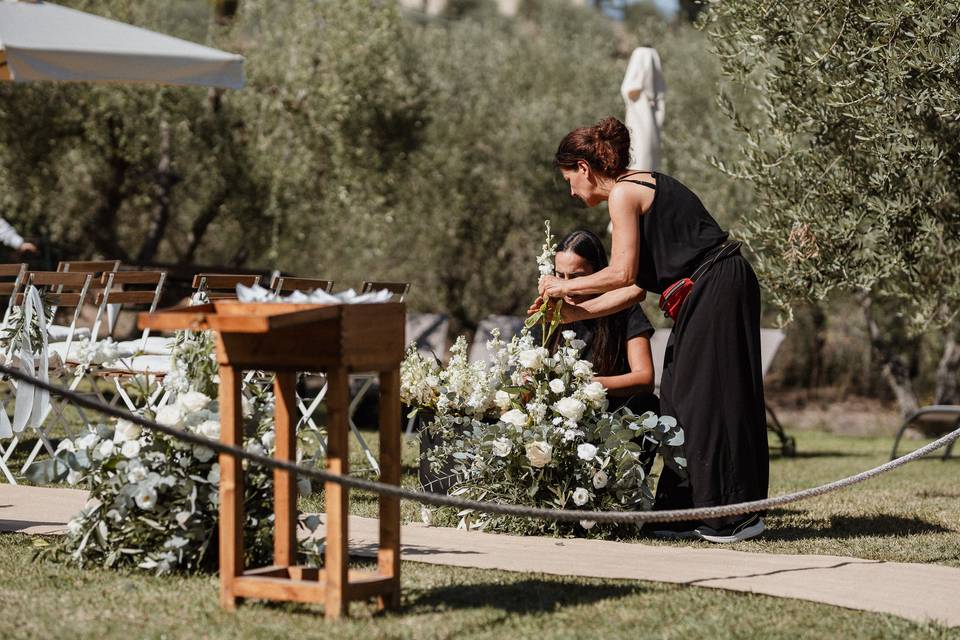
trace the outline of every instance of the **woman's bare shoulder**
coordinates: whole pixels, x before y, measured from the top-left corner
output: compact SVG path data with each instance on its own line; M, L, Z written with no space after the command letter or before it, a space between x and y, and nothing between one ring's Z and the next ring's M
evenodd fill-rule
M622 180L612 187L608 199L610 206L617 207L625 207L637 211L642 215L648 211L652 204L656 192L654 188ZM637 179L656 185L655 177L648 174L638 174Z

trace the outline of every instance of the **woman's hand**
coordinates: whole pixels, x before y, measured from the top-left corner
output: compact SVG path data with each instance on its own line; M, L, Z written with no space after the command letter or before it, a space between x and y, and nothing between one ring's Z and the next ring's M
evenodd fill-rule
M585 309L569 299L564 299L564 303L561 308L561 324L568 324L576 321L588 319L588 315ZM530 306L527 311L527 316L531 316L540 310L543 304L544 298L539 296ZM557 299L551 297L547 312L547 318L552 317Z
M538 288L540 297L545 297L557 299L565 298L568 294L567 285L566 281L555 276L544 276L540 279Z

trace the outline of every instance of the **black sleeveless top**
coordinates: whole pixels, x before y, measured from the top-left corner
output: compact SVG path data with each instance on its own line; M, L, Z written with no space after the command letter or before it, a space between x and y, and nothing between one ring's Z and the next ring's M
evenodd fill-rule
M643 174L653 175L656 180L654 200L648 212L640 218L639 249L639 265L636 285L652 293L661 293L674 282L691 275L711 251L726 241L728 236L708 212L696 194L674 178L657 172L638 172L622 176L619 180L654 187L651 183L633 178Z

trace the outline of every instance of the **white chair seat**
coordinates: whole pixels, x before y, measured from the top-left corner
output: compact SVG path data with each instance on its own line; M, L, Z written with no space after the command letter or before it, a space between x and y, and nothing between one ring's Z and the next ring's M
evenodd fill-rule
M118 343L118 347L123 351L145 355L169 356L172 352L175 342L175 337L157 336L149 336L145 343L140 339L131 340Z
M105 371L123 372L165 374L169 372L171 359L169 355L140 355L120 359L103 368Z
M69 326L57 325L51 325L53 324L47 326L48 339L55 342L58 341L64 341L68 338L70 331ZM83 327L74 328L73 337L74 339L81 338L89 338L91 334L89 328Z

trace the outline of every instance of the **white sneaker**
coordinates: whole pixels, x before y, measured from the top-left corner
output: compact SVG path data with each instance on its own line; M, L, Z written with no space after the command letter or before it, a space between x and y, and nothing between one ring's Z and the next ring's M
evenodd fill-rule
M714 543L732 543L747 540L757 536L765 531L765 525L763 519L758 516L754 515L734 526L718 530L705 526L699 527L696 531L697 536L702 539Z

